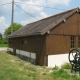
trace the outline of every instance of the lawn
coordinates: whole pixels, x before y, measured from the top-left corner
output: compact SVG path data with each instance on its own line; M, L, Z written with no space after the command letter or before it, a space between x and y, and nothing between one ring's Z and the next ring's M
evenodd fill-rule
M59 69L58 67L52 68L47 68L43 66L42 67L40 66L34 65L26 61L21 60L21 59L16 56L14 56L8 53L4 52L0 52L0 80L80 80L80 77L74 76L76 75L71 75L68 71L63 69Z
M8 47L8 44L0 44L0 47Z

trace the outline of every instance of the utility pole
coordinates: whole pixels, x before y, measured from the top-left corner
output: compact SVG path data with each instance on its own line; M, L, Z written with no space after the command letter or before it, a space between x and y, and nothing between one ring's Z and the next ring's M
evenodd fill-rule
M11 22L11 34L13 31L13 26L14 14L14 0L12 0L12 11Z

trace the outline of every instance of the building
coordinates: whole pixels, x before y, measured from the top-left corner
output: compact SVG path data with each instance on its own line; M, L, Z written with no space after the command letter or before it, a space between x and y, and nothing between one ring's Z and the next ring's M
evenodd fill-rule
M43 19L26 25L22 28L20 29L8 36L9 40L9 50L13 52L14 54L26 56L27 59L32 61L39 65L43 65L51 67L58 66L59 66L65 62L68 62L68 54L71 48L78 48L76 49L80 48L80 9L78 8L74 8L76 9L73 9L57 14Z

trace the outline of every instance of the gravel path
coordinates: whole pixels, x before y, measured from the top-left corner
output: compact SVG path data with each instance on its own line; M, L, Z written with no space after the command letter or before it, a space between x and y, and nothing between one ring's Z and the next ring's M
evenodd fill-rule
M7 51L7 47L0 47L0 51Z

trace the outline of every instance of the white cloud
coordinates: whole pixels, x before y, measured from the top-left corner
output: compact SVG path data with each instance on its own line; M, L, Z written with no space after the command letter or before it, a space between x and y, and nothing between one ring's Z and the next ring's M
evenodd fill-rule
M35 5L44 5L42 4L46 1L44 0L28 0L30 1L25 1L25 4L21 4L22 9L23 9L28 12L33 14L37 12L37 13L43 10L43 7L39 7Z
M27 12L29 13L36 18L39 19L49 16L51 14L47 14L45 11L44 13L44 7L33 6L35 5L46 6L50 6L54 8L54 6L59 5L61 5L68 6L71 0L15 0L15 2L17 2L26 3L24 4L15 3L17 4L23 9ZM10 19L6 19L10 17L5 18L4 19L4 14L7 15L7 12L9 17L11 15L9 14L11 10L11 4L6 4L8 5L0 6L0 16L3 16L3 17L0 17L0 33L3 33L5 29L6 29L8 25L5 21L5 19L9 20ZM35 19L30 16L28 16L24 21L24 19L20 22L24 25L31 22L36 21ZM18 12L18 7L17 10L15 5L15 16L17 15L21 17L25 16L26 13L21 10L21 13ZM0 0L0 4L10 3L12 0ZM17 19L19 18L15 17L15 20L19 20ZM30 4L32 5L27 5Z
M43 11L45 9L43 7L33 6L36 5L45 6L49 6L53 7L57 5L63 5L68 6L70 1L72 0L26 0L28 1L25 0L25 4L20 4L20 5L22 8L23 9L27 12L34 16L35 16L35 18L39 19L44 18L50 15L48 14ZM21 23L25 25L26 24L29 22L29 23L34 21L36 19L31 18L31 15L28 20L22 20ZM20 0L20 2L24 2L21 0ZM33 4L31 5L26 5L28 4ZM27 18L28 18L28 17L27 16Z
M6 4L8 5L4 5L0 6L0 15L5 14L9 12L10 9L11 11L11 4ZM10 3L12 1L10 0L0 0L0 5L3 4Z
M54 7L54 6L59 5L63 5L68 6L71 0L47 0L47 5Z
M47 13L41 12L39 15L39 17L38 15L34 21L34 18L31 18L27 20L22 20L21 23L23 25L27 25L25 24L31 23L37 21L36 19L40 20L41 19L46 17L50 15L45 14Z
M42 4L43 6L46 0L28 0L24 2L26 3L24 4L20 4L20 5L22 8L23 9L27 12L29 13L37 19L32 18L30 15L29 19L27 16L28 20L23 20L20 22L24 25L31 22L36 21L36 19L40 20L39 19L49 16L48 14L43 11L43 7L39 7L35 5L40 5L41 6ZM28 4L28 5L27 6L27 4ZM33 5L30 5L31 4ZM25 13L24 12L24 14L25 14Z
M50 15L46 14L48 13L42 12L40 14L41 16L40 17L44 18Z
M22 8L32 14L40 14L38 13L43 12L44 7L43 9L43 7L33 6L32 5L48 6L52 6L53 7L57 5L61 5L68 6L71 0L15 0L15 2L17 2L26 3L24 4L19 4ZM9 13L7 12L11 11L11 4L7 4L7 5L0 6L0 12L1 16L3 14ZM0 0L0 4L3 4L12 2L12 0ZM26 4L33 4L31 5L28 5ZM17 4L18 3L16 3L16 4Z
M0 33L2 33L3 34L5 30L9 25L5 22L5 18L4 17L0 17Z
M27 20L22 20L21 23L23 25L25 25L29 23L34 22L34 19L31 19Z

